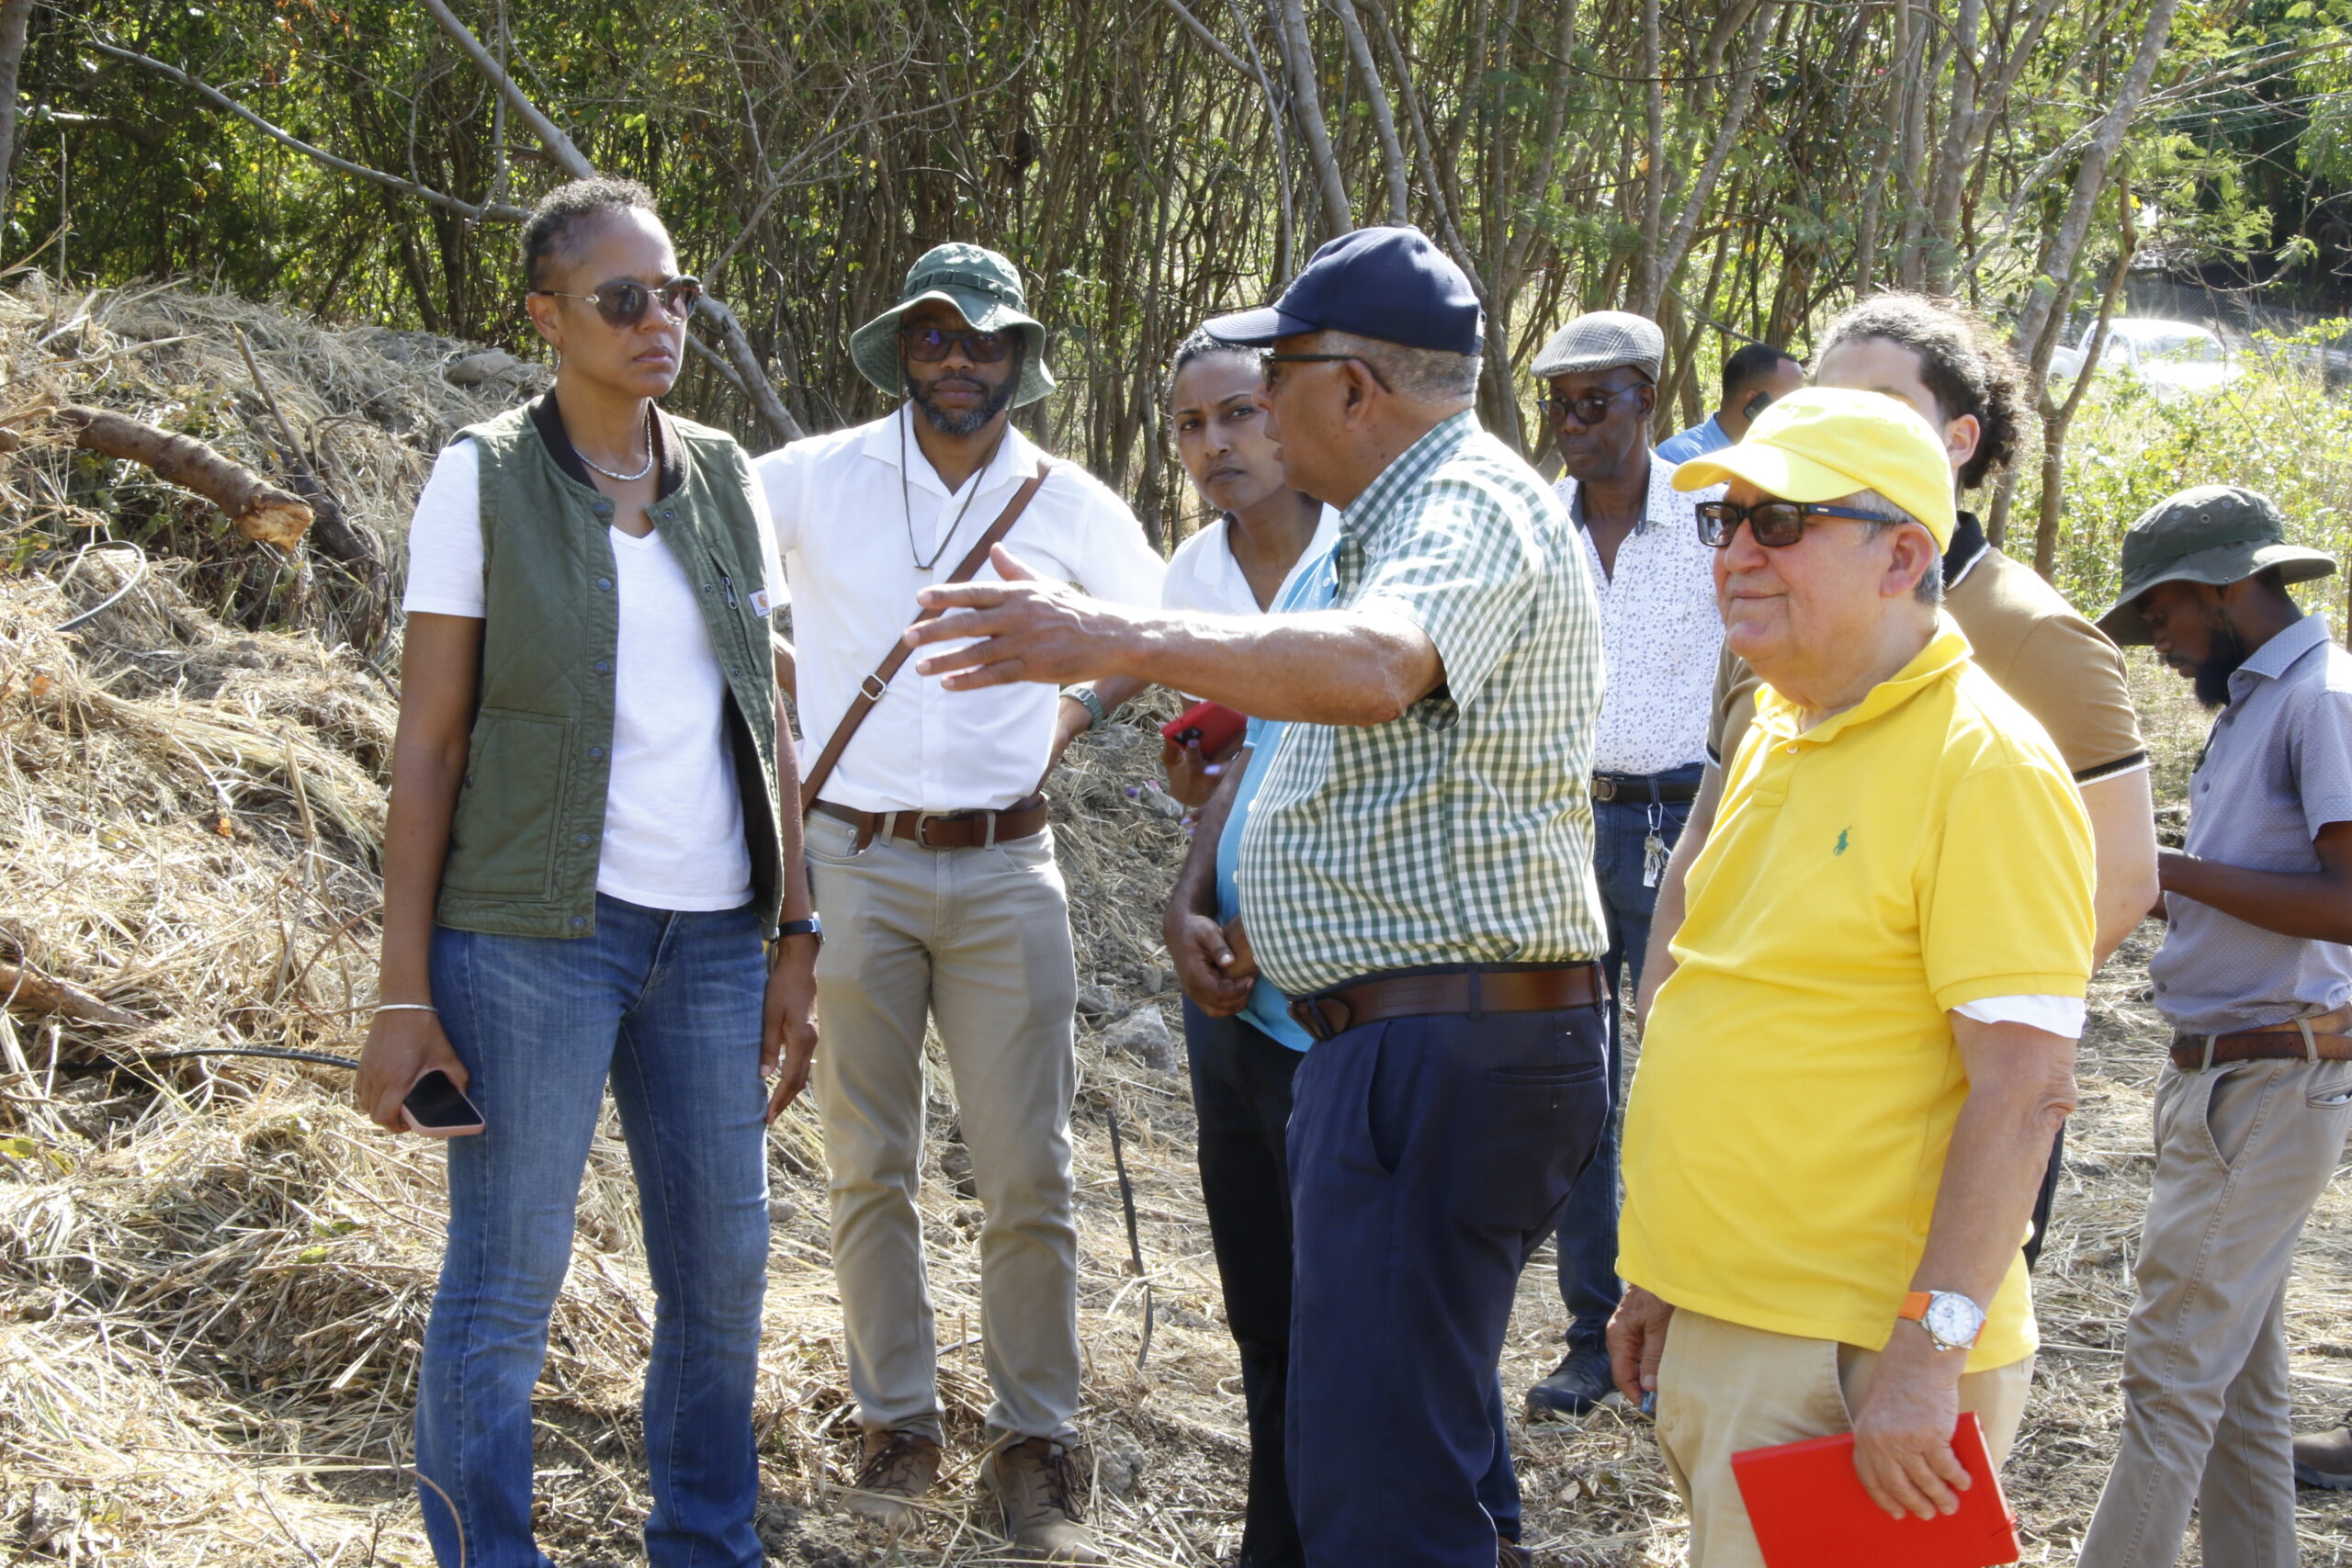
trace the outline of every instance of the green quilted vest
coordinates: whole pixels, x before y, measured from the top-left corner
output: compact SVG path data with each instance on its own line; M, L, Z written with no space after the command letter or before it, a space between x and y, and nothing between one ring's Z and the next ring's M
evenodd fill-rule
M479 446L486 604L476 714L436 903L436 921L459 930L525 936L577 937L592 933L616 708L616 567L608 531L614 502L561 468L529 403L460 434ZM682 482L650 506L649 515L699 593L706 625L729 692L727 720L752 870L754 905L763 931L774 928L782 900L774 680L753 479L742 449L727 434L663 416L670 463L683 462Z

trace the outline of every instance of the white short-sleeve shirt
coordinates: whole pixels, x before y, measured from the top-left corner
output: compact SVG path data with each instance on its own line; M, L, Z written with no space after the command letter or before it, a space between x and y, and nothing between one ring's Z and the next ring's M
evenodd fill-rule
M641 538L612 527L619 628L615 660L615 723L605 826L596 886L599 893L650 908L690 912L734 909L752 898L751 864L725 719L726 686L694 588L658 529ZM482 618L486 614L478 446L463 438L442 450L417 503L409 536L410 569L403 611ZM766 508L755 506L771 604L782 603L784 579Z
M1258 615L1261 610L1230 547L1231 520L1222 514L1198 530L1176 548L1168 562L1161 603L1165 609L1247 615ZM1273 602L1278 602L1306 567L1321 558L1336 542L1340 521L1337 508L1322 507L1314 535L1276 591Z
M994 459L951 495L922 453L904 406L878 422L793 443L758 459L790 589L804 757L814 757L835 730L860 684L919 615L918 590L944 581L1040 464L1042 453L1010 426ZM1034 793L1047 769L1057 703L1055 687L1027 682L958 693L918 673L910 659L847 748L820 795L841 806L866 811L1001 809ZM1004 543L1038 577L1072 583L1094 597L1141 607L1159 606L1164 567L1126 503L1078 465L1057 461ZM975 581L1000 581L994 566L983 564Z

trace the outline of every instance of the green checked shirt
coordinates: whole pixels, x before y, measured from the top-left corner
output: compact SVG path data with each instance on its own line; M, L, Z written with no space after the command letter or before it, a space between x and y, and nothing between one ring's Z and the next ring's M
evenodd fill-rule
M1238 880L1245 931L1264 975L1283 991L1302 996L1366 975L1419 965L1591 961L1604 950L1602 915L1590 865L1593 829L1588 781L1603 682L1598 596L1566 512L1538 475L1464 412L1440 423L1387 467L1344 513L1334 560L1338 607L1401 613L1430 637L1443 663L1444 682L1397 719L1374 727L1291 724L1276 748L1243 830Z

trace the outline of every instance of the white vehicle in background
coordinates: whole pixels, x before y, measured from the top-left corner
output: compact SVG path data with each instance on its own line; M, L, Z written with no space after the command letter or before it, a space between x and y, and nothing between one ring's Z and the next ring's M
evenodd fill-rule
M2126 318L2110 321L2097 368L2098 375L2124 374L2138 378L2160 397L2187 398L2215 393L2245 373L2219 336L2208 328L2188 322L2155 319ZM2059 346L2053 353L2049 373L2053 379L2079 376L2098 325L2087 326L2079 344Z

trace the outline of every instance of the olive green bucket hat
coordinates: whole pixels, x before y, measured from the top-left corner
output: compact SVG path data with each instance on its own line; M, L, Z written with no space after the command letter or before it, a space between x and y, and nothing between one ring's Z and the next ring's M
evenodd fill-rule
M2133 604L2140 596L2163 582L2188 581L2223 587L2275 567L2289 583L2331 575L2338 569L2333 556L2286 543L2284 516L2270 498L2240 486L2207 485L2178 491L2148 510L2130 527L2122 545L2122 581L2118 601L2097 623L2119 645L2149 644L2153 629Z
M1020 408L1052 392L1057 383L1045 363L1045 329L1026 312L1026 298L1018 273L1007 257L984 247L952 242L933 248L915 262L907 274L899 302L855 331L850 344L853 363L870 382L891 396L903 396L907 390L898 337L899 323L907 311L923 301L937 300L957 310L973 329L983 332L1019 331L1024 346L1012 406Z

